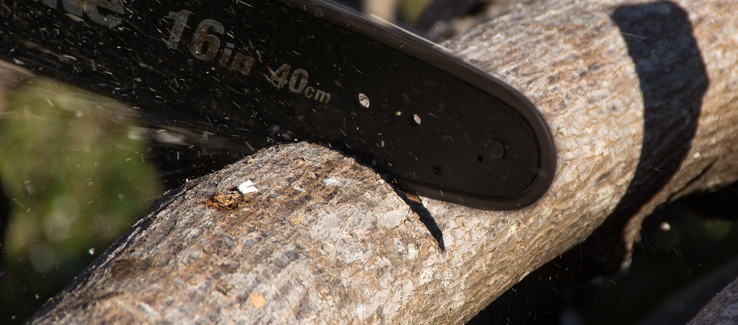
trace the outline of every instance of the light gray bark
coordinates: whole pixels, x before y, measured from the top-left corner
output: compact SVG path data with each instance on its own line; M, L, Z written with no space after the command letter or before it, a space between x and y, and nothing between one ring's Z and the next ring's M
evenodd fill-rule
M608 253L598 262L606 266L619 265L629 255L643 219L656 207L693 191L714 189L738 179L738 45L738 3L732 0L648 2L552 0L477 26L446 44L455 54L512 84L536 104L552 128L558 149L559 166L552 188L536 205L516 211L483 211L423 198L422 203L428 215L419 216L379 175L340 154L316 145L298 144L272 148L166 194L145 217L95 261L76 281L51 301L36 315L35 322L213 322L335 322L458 323L467 320L524 276L584 240L610 216L614 237L600 242ZM243 196L232 189L249 178L259 190ZM446 250L442 252L426 224L437 224Z

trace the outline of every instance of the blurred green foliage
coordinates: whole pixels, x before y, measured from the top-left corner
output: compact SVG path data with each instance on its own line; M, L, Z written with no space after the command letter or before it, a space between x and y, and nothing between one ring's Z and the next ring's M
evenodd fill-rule
M151 204L164 191L154 168L144 160L146 145L141 129L134 124L134 110L110 99L44 79L33 79L25 84L12 95L0 119L0 180L5 193L11 200L11 209L4 238L4 272L2 278L2 321L9 318L24 319L44 301L69 282L98 254L147 212Z
M399 20L411 24L417 20L427 5L431 4L431 0L402 0L398 2Z

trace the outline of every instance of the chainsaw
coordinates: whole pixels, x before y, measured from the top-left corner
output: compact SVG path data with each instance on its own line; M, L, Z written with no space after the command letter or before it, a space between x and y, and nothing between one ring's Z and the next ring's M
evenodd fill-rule
M313 0L160 1L122 0L8 0L0 4L0 58L43 75L114 98L132 106L153 125L177 125L192 134L220 135L248 148L251 152L278 143L305 141L323 144L349 154L383 174L401 188L424 196L483 209L518 209L534 203L548 190L555 174L556 154L552 135L543 117L529 100L510 86L451 55L447 50L403 29L332 2Z

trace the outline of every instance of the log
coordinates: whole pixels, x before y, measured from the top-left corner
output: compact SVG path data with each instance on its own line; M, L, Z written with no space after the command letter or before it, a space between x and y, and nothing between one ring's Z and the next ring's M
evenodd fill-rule
M558 149L558 173L550 191L535 205L517 211L484 211L425 198L415 204L370 169L345 156L318 145L301 143L270 148L238 163L167 193L140 222L111 246L68 287L44 305L32 321L36 323L143 322L333 323L337 322L458 323L466 321L527 274L592 236L574 258L599 272L625 266L643 218L660 205L695 191L713 190L738 179L738 112L734 108L738 94L738 23L734 17L738 4L732 0L705 0L665 2L549 0L483 23L444 44L455 54L515 86L538 106L551 126ZM242 195L235 187L250 179L258 191Z

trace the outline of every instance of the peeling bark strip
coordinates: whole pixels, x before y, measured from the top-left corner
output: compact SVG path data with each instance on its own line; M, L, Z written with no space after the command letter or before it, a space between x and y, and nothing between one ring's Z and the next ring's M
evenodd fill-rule
M738 38L737 3L732 0L677 1L673 2L551 0L514 12L478 26L446 44L458 55L507 81L528 95L546 116L557 142L560 163L557 177L549 193L534 206L519 211L487 212L423 198L423 209L411 209L377 174L347 158L319 146L300 144L274 148L168 193L142 221L112 246L82 276L37 313L35 322L100 322L211 321L257 323L268 321L333 323L337 322L458 323L467 320L525 275L584 240L615 211L630 211L623 217L614 218L625 229L614 234L626 254L636 239L642 218L659 205L696 190L713 189L738 179ZM446 249L443 253L415 211L422 211L438 228ZM233 188L249 178L260 191L232 200ZM618 260L609 254L592 260L602 266ZM690 24L675 26L666 20L675 18ZM660 19L628 20L628 17L664 17Z

